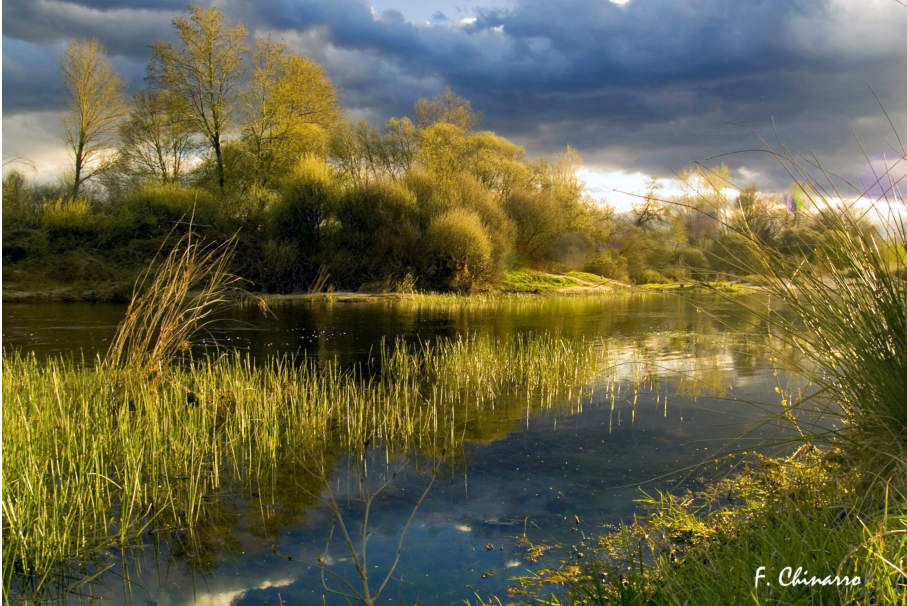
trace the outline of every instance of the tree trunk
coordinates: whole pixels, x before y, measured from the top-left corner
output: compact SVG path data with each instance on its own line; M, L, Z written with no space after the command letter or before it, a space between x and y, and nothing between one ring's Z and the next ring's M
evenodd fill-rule
M216 166L218 179L218 183L221 194L224 194L224 186L225 184L223 159L219 134L215 134L212 138L212 143L214 148L216 159Z
M75 159L74 179L71 194L71 200L75 200L78 195L80 185L83 160L83 149L84 147L81 140L76 150Z

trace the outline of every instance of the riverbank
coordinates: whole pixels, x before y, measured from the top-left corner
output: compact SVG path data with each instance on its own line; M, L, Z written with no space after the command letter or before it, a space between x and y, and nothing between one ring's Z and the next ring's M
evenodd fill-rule
M655 283L636 285L612 280L584 272L571 272L563 274L524 270L508 273L485 290L467 295L457 295L450 293L431 293L388 291L376 292L343 291L282 293L251 293L269 302L302 301L348 303L408 299L426 296L477 297L519 295L557 295L562 296L581 295L600 295L621 292L687 291L752 292L759 289L758 285L741 282L720 281ZM132 295L133 282L125 280L104 281L54 282L21 282L4 280L2 287L2 299L4 303L40 303L63 302L98 303L128 303Z
M574 558L559 569L541 571L538 575L522 578L517 593L550 605L562 603L551 595L551 586L566 586L569 604L730 604L743 602L797 604L907 604L907 577L904 573L907 554L907 506L904 473L879 477L837 447L819 448L804 445L787 458L760 457L742 472L709 485L706 489L682 494L647 493L639 500L645 513L635 522L581 542L575 549Z

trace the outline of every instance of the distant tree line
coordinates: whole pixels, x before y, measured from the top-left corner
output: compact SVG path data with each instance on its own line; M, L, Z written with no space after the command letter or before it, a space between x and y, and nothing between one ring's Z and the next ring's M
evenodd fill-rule
M174 21L176 42L154 42L144 89L125 99L126 86L98 41L72 40L61 66L70 101L64 119L65 140L73 152L72 171L60 187L30 185L18 173L9 173L3 183L3 257L8 280L96 281L126 279L152 257L171 230L185 230L188 216L199 233L213 239L240 234L235 271L263 291L298 291L328 284L337 288L418 288L467 291L485 287L507 268L533 267L553 271L580 269L622 281L645 282L746 272L745 239L752 236L795 254L807 254L810 238L821 238L820 218L802 219L750 188L731 201L723 194L726 170L687 172L691 195L667 205L652 192L632 212L621 215L588 199L576 171L582 160L569 148L557 158L530 160L521 147L492 132L479 130L480 116L468 102L450 91L415 103L412 117L391 118L382 128L345 119L335 88L318 64L268 37L250 39L243 24L230 22L214 7L192 9Z

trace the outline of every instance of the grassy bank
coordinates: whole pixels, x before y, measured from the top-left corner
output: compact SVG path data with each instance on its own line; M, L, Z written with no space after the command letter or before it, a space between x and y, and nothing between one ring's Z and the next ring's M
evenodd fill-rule
M606 351L592 343L540 335L506 339L460 338L407 346L400 343L376 351L376 374L341 370L337 364L279 359L259 366L238 355L187 362L159 375L58 358L38 362L33 356L5 355L3 367L3 595L21 596L58 580L73 564L83 567L82 577L98 571L92 558L110 547L130 545L146 532L173 534L191 553L194 536L205 528L227 499L241 496L258 501L262 512L272 511L277 485L290 469L299 477L328 463L335 453L374 447L453 457L464 440L481 439L509 429L511 420L554 405L571 406L578 402L591 378L606 365Z
M523 579L520 592L544 604L561 604L550 592L550 584L567 585L570 604L853 604L904 604L907 599L907 580L902 573L907 555L907 511L904 476L890 476L882 483L839 450L802 449L789 459L764 459L743 473L714 483L707 490L679 495L655 493L640 500L648 517L580 545L575 552L592 556L569 561L559 570L541 571L537 577ZM823 581L805 585L813 577Z
M311 293L307 292L280 294L256 293L269 301L302 300L344 302L357 302L377 300L447 300L451 301L482 300L505 296L558 295L611 295L632 292L709 290L725 292L751 292L759 287L755 284L723 281L690 281L658 282L635 285L617 281L586 272L569 272L565 274L556 274L532 270L517 270L507 272L497 281L487 287L484 291L466 295L447 292L386 291L378 292L332 291ZM2 300L7 303L62 302L102 302L125 303L130 299L135 275L131 274L128 280L57 282L44 280L4 281Z

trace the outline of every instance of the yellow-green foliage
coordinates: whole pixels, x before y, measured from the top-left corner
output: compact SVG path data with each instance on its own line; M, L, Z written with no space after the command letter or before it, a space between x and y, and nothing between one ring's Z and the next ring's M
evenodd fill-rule
M457 290L468 290L493 270L492 256L493 250L491 241L477 213L468 209L456 208L437 217L431 222L427 234L429 245L449 286Z
M208 226L218 223L221 216L221 206L209 191L199 188L188 188L175 184L150 184L144 186L127 197L124 203L124 210L128 221L138 228L154 233L167 232L173 227L173 223L180 220L189 221L192 217L194 223Z
M69 200L61 198L45 204L42 208L41 223L44 228L53 231L88 231L94 229L100 221L100 217L94 214L90 202L84 199Z
M320 224L332 211L339 193L337 181L331 167L322 159L312 155L306 155L300 159L289 176L285 178L282 184L280 197L271 210L272 231L283 238L298 238L304 246L311 248L314 235Z
M515 228L513 222L504 211L494 194L486 188L476 179L469 174L458 175L450 195L451 204L456 208L462 208L473 211L479 216L485 228L492 246L492 255L495 262L503 257L504 253L512 247Z
M856 603L905 604L904 576L896 569L907 551L907 505L903 476L883 484L860 472L838 452L805 451L789 459L761 459L760 465L736 476L716 482L703 491L678 495L659 493L641 499L650 511L647 521L630 524L585 546L601 554L570 571L570 604L725 604L744 603L825 604ZM781 585L778 576L786 566L803 568L802 578L861 577L859 586ZM531 580L533 593L555 578L550 574ZM765 576L756 587L755 575L760 566L765 566Z
M3 586L5 596L31 574L39 587L67 563L75 562L108 545L128 541L150 525L160 530L179 527L191 536L202 529L226 492L261 493L264 500L275 498L273 484L288 473L301 477L338 450L380 447L454 456L465 439L487 439L508 431L529 406L575 405L594 375L606 365L604 350L592 343L540 335L503 339L473 337L380 348L378 353L379 373L372 378L341 369L337 363L276 358L259 365L240 355L202 359L173 368L164 376L54 358L43 362L14 352L3 357Z
M596 252L585 265L585 270L594 274L615 280L622 281L628 281L629 277L627 269L627 262L626 258L620 255L613 249L609 247Z
M318 187L321 191L328 192L336 183L336 179L332 169L320 156L312 154L304 154L294 167L288 180L288 185L291 186L294 182L307 184L311 187Z
M519 270L508 272L494 285L503 292L521 293L530 293L555 292L566 288L588 286L584 282L567 275L555 275L532 270Z

